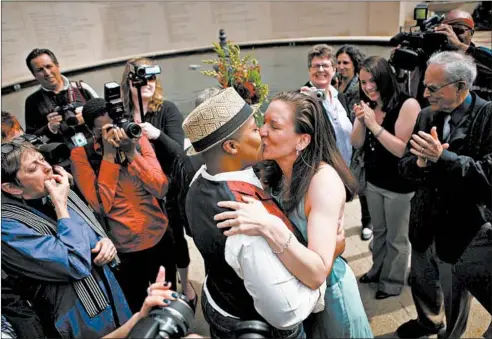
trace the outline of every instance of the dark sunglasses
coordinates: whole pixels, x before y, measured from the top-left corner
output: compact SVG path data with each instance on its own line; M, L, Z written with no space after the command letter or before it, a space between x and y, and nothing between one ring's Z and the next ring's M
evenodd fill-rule
M469 28L456 27L452 26L452 29L454 33L458 36L463 34L468 31L472 31L473 33L473 30Z

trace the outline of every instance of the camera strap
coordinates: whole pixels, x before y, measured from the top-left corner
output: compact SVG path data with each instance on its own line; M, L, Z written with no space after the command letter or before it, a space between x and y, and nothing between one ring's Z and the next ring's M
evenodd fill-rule
M87 99L84 93L86 93L85 92L82 85L82 80L80 80L75 82L76 86L77 89L83 102L82 103L83 105L87 102L88 98Z
M103 227L106 232L110 232L109 224L106 216L105 215L104 208L99 190L98 184L98 180L99 170L102 158L103 157L94 150L94 139L89 139L87 144L84 147L86 154L88 160L94 172L95 176L94 185L96 194L98 201L99 207L100 207L99 211L94 211L97 216L100 223Z

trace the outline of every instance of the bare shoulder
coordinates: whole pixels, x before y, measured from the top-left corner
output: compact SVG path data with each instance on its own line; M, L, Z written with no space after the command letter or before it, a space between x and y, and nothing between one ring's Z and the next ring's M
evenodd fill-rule
M417 115L420 111L421 109L420 105L416 99L412 98L408 98L403 104L400 110L402 113L406 113L405 115L409 114L413 114Z
M309 200L313 203L330 201L334 199L335 200L345 201L345 188L342 180L336 170L331 165L325 164L321 164L309 185L308 194Z

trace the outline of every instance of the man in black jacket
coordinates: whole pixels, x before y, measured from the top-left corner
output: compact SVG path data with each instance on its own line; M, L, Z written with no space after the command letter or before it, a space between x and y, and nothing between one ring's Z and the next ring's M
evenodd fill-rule
M410 238L412 246L411 288L419 319L409 321L398 328L397 333L400 338L413 338L436 333L450 337L461 337L466 328L470 300L468 290L492 314L492 185L492 103L482 99L470 90L477 73L475 62L471 57L461 52L443 52L430 57L424 79L425 95L431 105L420 112L407 152L400 161L400 169L403 176L415 181L418 186L412 205L410 225ZM443 320L443 301L448 327L445 334Z
M81 113L82 107L87 100L98 96L94 90L88 85L82 82L71 82L61 74L58 61L53 52L47 49L40 49L36 48L30 52L26 59L26 65L42 87L32 94L26 99L25 108L25 115L26 133L45 137L50 141L65 142L69 147L78 146L84 146L85 142L85 138L89 136L88 130L85 126ZM75 107L75 109L71 108L73 123L68 121L67 116L63 111L63 107L67 107L68 103ZM73 127L67 126L67 123L74 125ZM61 110L57 109L58 106Z

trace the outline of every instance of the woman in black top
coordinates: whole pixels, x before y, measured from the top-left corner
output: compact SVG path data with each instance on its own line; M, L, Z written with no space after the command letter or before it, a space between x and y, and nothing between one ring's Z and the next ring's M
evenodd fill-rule
M348 109L346 110L353 125L355 119L354 104L360 103L360 96L359 79L358 74L360 70L360 66L365 56L357 47L350 45L344 45L336 52L337 64L337 73L340 79L338 90L346 96ZM373 229L364 188L366 187L365 176L356 174L360 173L363 166L363 149L353 150L350 168L359 180L359 201L361 208L361 221L362 225L361 232L361 240L367 240L372 239Z
M125 110L131 114L135 122L140 123L143 133L151 142L155 149L155 153L164 172L172 180L172 165L176 158L184 153L184 133L182 128L183 118L177 106L170 101L164 99L162 87L160 81L155 75L148 77L147 83L141 87L141 91L143 107L143 114L140 110L138 98L138 89L133 86L133 81L129 79L129 73L134 72L135 67L155 65L150 59L144 58L130 59L126 64L122 78L121 85L122 98ZM174 239L174 244L170 243L169 248L164 255L171 257L178 270L184 294L196 305L196 294L188 278L190 259L188 247L184 234L184 230L176 209L169 206L176 206L171 202L176 198L175 194L168 192L166 199L166 210Z
M370 271L360 278L361 283L378 282L377 300L400 294L405 282L410 251L410 245L408 237L408 227L410 208L410 201L413 195L413 187L399 175L398 162L403 155L408 141L411 136L420 108L416 100L401 92L391 67L385 59L373 56L364 60L359 73L361 103L354 108L356 116L351 137L352 145L358 149L363 148L367 183L366 195L370 214L374 228L373 265Z

